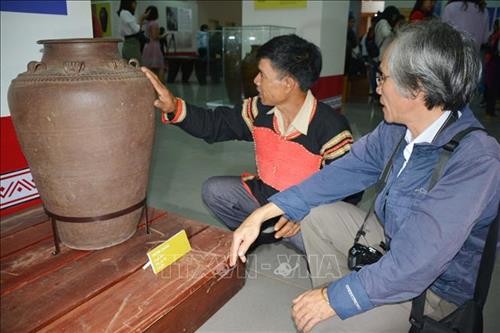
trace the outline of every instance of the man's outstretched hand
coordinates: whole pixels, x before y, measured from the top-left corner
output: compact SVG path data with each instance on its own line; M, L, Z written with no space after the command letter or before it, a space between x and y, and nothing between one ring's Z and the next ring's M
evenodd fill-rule
M276 216L283 214L283 212L279 207L272 203L269 203L257 209L245 219L241 225L234 231L229 256L229 264L231 267L235 265L238 258L244 263L246 262L246 253L251 245L258 237L262 223L267 220Z
M154 106L161 110L163 112L170 113L174 113L177 108L177 99L166 87L159 79L156 74L151 71L145 67L141 67L142 72L144 72L146 76L149 80L153 86L157 93L158 97L154 102Z

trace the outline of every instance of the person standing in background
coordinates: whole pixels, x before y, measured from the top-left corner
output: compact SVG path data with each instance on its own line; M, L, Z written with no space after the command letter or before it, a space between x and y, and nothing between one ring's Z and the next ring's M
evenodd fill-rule
M198 80L200 84L206 84L206 80L208 60L208 42L209 38L208 29L208 24L202 24L199 30L196 35L196 40L197 46L198 58L196 62L196 75Z
M142 53L142 65L152 70L159 78L163 83L164 79L164 69L165 65L164 58L161 48L160 43L160 28L158 22L158 10L156 6L149 6L145 11L149 14L146 18L145 29L145 34L149 41L150 42L146 43L144 49Z
M415 4L411 13L410 12L409 21L410 23L420 21L426 19L432 18L433 16L434 7L436 2L435 0L416 0Z
M474 41L478 56L480 56L481 46L486 43L487 43L489 35L488 20L488 13L485 9L486 5L485 1L481 0L449 0L443 10L442 21L448 23L453 26L458 30L463 32L470 36ZM486 68L487 63L483 63L483 69L482 76L478 90L483 96L486 102L487 87L487 79L486 75L489 69L491 73L491 66Z
M408 23L405 16L401 14L396 18L396 20L393 29L393 33L395 34L400 29Z
M375 40L376 44L379 49L379 54L382 55L390 42L390 40L394 33L393 29L401 14L398 9L394 6L387 6L382 13L377 16L377 22L375 26Z
M210 75L212 83L219 83L221 79L222 75L222 28L220 25L216 25L215 32L210 35L209 40L209 57L210 67L209 65Z
M499 19L496 19L494 25L493 30L489 38L488 43L485 49L485 63L484 67L485 85L485 91L484 95L486 107L486 115L489 117L495 117L497 116L495 108L496 106L496 102L500 95L500 38Z
M205 59L207 58L208 50L208 25L206 24L202 24L199 31L198 31L196 35L197 47L198 55L200 59Z
M119 9L117 13L120 19L120 34L124 40L122 50L122 55L124 59L129 60L133 58L141 61L141 50L140 37L141 27L148 13L146 12L142 14L138 23L134 15L136 7L136 0L121 0Z
M358 46L358 39L354 30L355 20L353 14L349 13L347 30L346 45L345 58L344 75L350 76L354 74L357 70L356 66L354 65L353 52Z
M160 49L164 57L167 54L168 50L168 44L167 37L168 35L164 27L162 25L159 30L160 35L159 36Z
M376 74L378 67L378 62L379 52L378 48L375 43L374 32L374 27L375 26L371 25L366 34L362 38L360 43L362 52L363 59L368 68L368 74L370 86L369 91L370 96L376 99L378 95L376 92Z
M489 35L488 20L488 12L485 10L486 4L483 0L449 0L444 8L442 16L442 21L448 23L453 26L458 30L466 33L472 37L475 43L477 51L479 51L482 44L485 44L488 40Z

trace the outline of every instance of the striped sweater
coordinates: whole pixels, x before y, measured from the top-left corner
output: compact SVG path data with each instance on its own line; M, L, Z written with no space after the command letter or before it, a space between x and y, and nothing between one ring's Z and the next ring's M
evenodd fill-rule
M257 96L243 100L242 104L237 105L233 108L225 107L218 107L213 111L188 104L179 98L177 112L169 117L164 113L161 120L165 123L174 123L193 136L201 138L210 143L232 140L254 141L255 129L267 129L279 135L275 115L269 112L273 107L263 105ZM341 157L349 151L353 140L347 120L344 116L335 111L324 103L316 102L314 106L308 129L308 134L304 135L299 132L281 138L298 144L311 154L318 155L320 162L317 169ZM245 173L243 184L261 205L267 203L267 198L279 191L275 188L266 183L257 175L253 177ZM289 168L301 168L300 164L288 165ZM276 177L281 176L277 172ZM288 184L288 187L296 184ZM256 151L260 150L256 146Z

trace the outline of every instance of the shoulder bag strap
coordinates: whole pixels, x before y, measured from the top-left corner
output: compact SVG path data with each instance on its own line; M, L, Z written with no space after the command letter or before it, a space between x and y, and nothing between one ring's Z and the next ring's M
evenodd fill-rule
M484 305L489 288L494 262L499 217L497 216L496 220L490 225L486 242L483 251L478 276L476 280L474 298L482 308ZM475 130L487 131L485 129L477 127L470 127L456 134L448 143L443 146L443 150L439 157L436 167L434 168L429 187L429 191L433 188L442 175L445 165L464 136ZM420 327L423 317L425 302L426 290L421 294L413 299L410 320L413 326Z
M474 300L480 305L481 309L484 307L488 293L492 275L495 260L496 248L500 216L500 206L496 218L496 219L491 223L482 255L475 287Z

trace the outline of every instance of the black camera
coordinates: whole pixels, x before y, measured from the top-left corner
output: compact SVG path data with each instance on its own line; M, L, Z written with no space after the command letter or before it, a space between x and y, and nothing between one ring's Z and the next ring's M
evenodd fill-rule
M376 262L384 255L380 251L370 246L366 246L360 243L356 243L349 249L348 256L348 268L351 270L359 271L363 266L371 264Z

